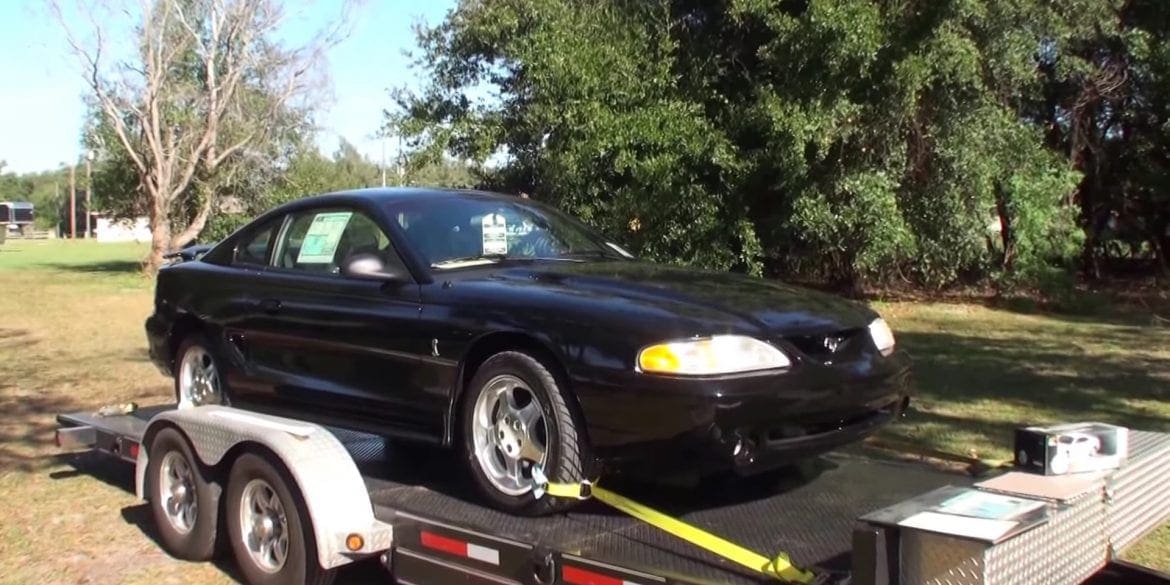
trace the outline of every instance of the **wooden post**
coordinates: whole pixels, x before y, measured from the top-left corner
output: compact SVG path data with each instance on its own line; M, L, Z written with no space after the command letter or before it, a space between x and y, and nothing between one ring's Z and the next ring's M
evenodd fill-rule
M93 187L92 172L92 151L87 155L86 162L87 184L85 194L85 227L84 238L89 239L92 237L91 232L91 199Z
M76 236L76 165L70 165L70 210L70 238L75 240Z

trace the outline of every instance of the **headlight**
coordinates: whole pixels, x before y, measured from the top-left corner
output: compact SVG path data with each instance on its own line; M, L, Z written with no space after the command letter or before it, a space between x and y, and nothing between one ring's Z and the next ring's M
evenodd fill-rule
M750 337L736 336L714 336L708 338L671 342L649 346L639 351L637 365L642 372L681 375L717 375L788 367L792 364L785 354L770 344Z
M868 327L871 336L877 349L884 355L889 355L893 352L895 345L895 340L894 335L890 327L883 319L879 318L870 323Z

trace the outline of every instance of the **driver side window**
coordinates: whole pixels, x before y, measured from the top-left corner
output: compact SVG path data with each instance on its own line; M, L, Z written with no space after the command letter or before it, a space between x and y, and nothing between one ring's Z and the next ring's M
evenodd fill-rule
M385 232L370 218L363 213L352 209L331 208L307 211L295 214L281 235L277 244L274 264L279 269L317 274L338 275L346 259L357 254L373 254L379 256L387 265L405 269Z

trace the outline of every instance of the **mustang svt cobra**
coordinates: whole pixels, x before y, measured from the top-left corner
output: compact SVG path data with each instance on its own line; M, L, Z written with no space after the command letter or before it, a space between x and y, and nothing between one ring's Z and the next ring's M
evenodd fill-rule
M145 323L152 361L173 380L180 408L220 403L398 439L413 439L458 449L475 485L490 504L512 513L539 514L562 508L565 501L534 495L536 466L554 481L573 482L629 468L751 474L780 467L860 439L903 414L910 399L909 362L884 319L862 304L773 281L642 261L583 223L551 207L526 198L485 192L429 189L370 189L311 196L270 210L199 255L189 254L158 272L153 313Z

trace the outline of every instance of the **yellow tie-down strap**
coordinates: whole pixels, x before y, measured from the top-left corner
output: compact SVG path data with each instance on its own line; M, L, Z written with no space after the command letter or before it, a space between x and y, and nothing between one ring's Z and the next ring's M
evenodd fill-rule
M534 477L543 489L537 491L539 498L542 493L557 497L580 499L594 498L608 505L685 541L709 551L725 559L784 582L806 585L816 582L816 576L813 572L796 567L784 552L771 559L762 555L651 508L612 492L587 481L580 484L548 483L538 469L534 471Z

